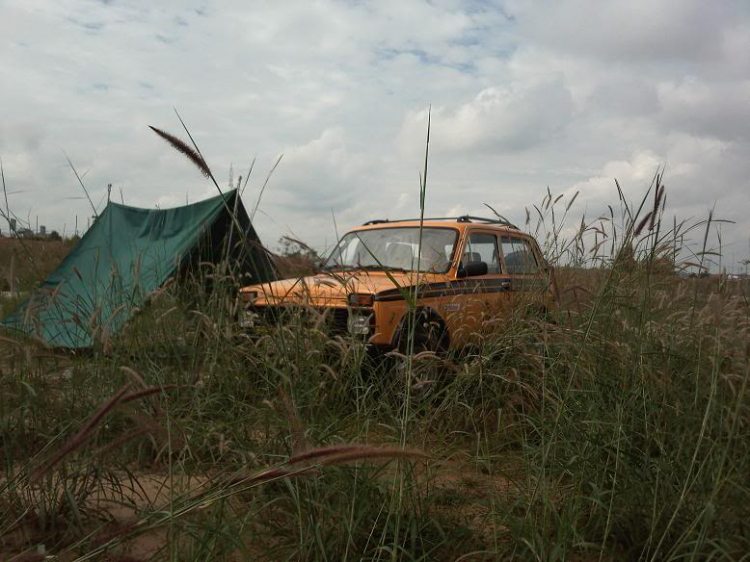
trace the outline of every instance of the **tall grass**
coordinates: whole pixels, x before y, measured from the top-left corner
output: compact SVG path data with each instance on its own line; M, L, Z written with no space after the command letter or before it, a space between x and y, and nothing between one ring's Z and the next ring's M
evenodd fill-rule
M712 256L713 217L699 224L663 224L666 195L657 176L645 198L631 205L617 185L618 204L605 216L570 227L567 217L575 200L548 196L529 212L526 229L536 234L557 274L561 303L542 319L520 298L502 316L488 317L471 347L454 354L406 353L407 369L397 368L400 358L371 361L363 341L328 334L325 315L298 310L254 338L236 326L238 280L230 267L204 265L151 295L149 305L119 334L84 356L62 355L29 341L4 338L0 388L0 552L4 555L58 555L84 559L160 559L443 560L465 559L586 560L742 559L750 549L750 402L747 389L750 372L750 287L744 283L673 276L685 237L700 230L700 245L688 260L703 268Z

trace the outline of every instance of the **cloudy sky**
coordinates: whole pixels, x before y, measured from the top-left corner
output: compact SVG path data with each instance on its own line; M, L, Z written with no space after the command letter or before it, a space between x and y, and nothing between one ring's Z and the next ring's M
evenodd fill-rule
M633 200L643 194L658 166L665 165L669 218L705 217L714 204L717 216L737 223L721 226L726 265L749 256L750 219L750 4L744 1L667 0L494 2L465 0L234 1L0 0L0 150L13 212L70 234L77 214L82 224L92 211L66 161L65 151L76 166L97 205L112 182L114 198L139 207L172 206L216 193L188 162L147 129L150 124L182 135L172 108L178 108L222 185L246 171L254 156L258 160L244 196L249 207L279 154L285 155L269 184L255 222L263 240L273 248L281 234L292 234L320 248L334 241L334 215L339 231L372 218L418 215L418 174L423 161L427 108L432 105L432 135L427 201L427 214L485 213L483 202L522 224L526 206L540 202L548 187L555 194L580 192L571 213L592 217L617 199L614 177Z

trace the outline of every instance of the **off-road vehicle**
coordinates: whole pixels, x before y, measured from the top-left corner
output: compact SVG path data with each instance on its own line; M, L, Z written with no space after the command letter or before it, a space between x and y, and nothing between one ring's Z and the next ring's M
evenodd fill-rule
M342 238L316 275L248 286L241 289L240 294L245 305L241 321L244 326L255 329L280 320L291 311L310 311L315 322L325 321L331 330L362 337L378 349L403 348L410 330L414 332L413 341L416 349L436 351L466 346L486 327L488 318L496 322L522 309L547 310L553 301L554 271L546 264L536 240L506 221L468 216L461 217L399 220L374 220L350 231Z

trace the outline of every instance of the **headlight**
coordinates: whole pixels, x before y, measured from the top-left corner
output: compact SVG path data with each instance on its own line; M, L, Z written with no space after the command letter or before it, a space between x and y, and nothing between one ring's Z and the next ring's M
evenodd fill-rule
M348 295L347 301L349 306L358 307L369 307L373 306L374 298L372 294L365 294L353 293Z
M259 316L258 314L250 310L246 309L241 309L239 316L239 326L242 328L252 328L258 324Z
M371 326L371 322L372 314L360 314L350 311L348 316L347 327L350 334L357 335L369 335Z

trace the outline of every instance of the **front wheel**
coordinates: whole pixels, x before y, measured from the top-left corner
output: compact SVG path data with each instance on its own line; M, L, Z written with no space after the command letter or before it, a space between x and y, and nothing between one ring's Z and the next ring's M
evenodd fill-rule
M416 354L426 351L437 353L447 351L447 330L441 318L424 309L412 313L411 318L407 317L403 321L399 337L398 348L399 352L405 355L410 351ZM413 345L409 345L413 337Z

